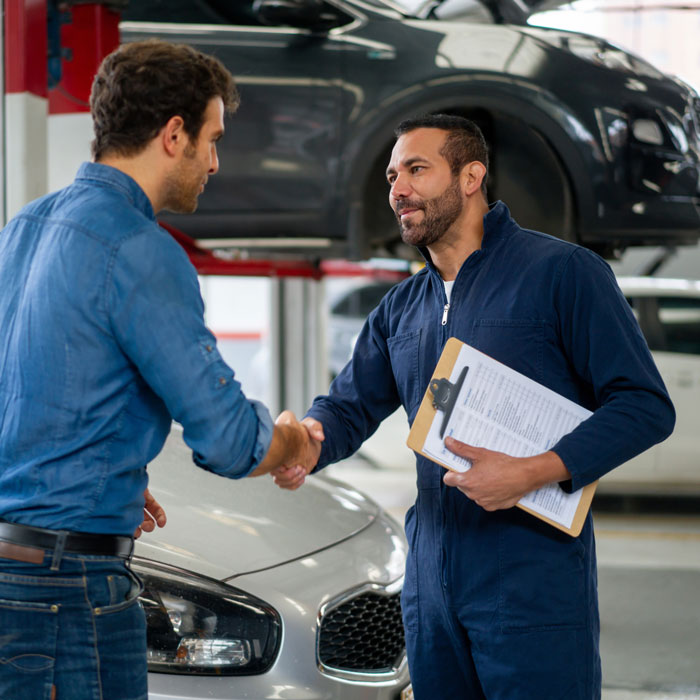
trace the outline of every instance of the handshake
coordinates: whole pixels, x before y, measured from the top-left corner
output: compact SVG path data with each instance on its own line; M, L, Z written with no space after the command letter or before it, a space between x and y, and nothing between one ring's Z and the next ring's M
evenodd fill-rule
M304 483L305 478L317 464L321 450L321 443L324 439L323 427L319 422L311 418L306 418L299 422L291 411L283 411L276 420L270 447L264 459L250 475L255 476L270 473L274 481L279 487L292 490L296 489Z
M321 443L324 439L322 424L311 418L306 418L299 422L291 411L282 411L275 422L271 444L263 460L249 476L257 476L270 473L275 483L282 488L294 490L303 484L306 476L317 464L321 450ZM152 532L156 526L163 527L166 523L166 515L164 510L146 488L144 495L144 511L143 522L135 529L134 538L140 537L143 532Z

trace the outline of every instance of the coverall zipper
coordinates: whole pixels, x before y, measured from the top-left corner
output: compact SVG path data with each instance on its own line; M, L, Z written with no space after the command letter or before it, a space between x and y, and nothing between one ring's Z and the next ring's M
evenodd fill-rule
M448 529L448 524L446 516L447 496L447 488L441 479L440 486L440 504L441 526L441 550L440 573L440 578L443 590L447 590L447 553L446 540ZM445 301L443 308L441 323L443 334L442 343L443 347L449 334L447 327L449 311L451 305L449 300L445 296Z

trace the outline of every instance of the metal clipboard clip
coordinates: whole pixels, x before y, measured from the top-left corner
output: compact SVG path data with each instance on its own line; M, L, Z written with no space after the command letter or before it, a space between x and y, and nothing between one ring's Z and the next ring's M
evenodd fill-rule
M457 380L453 385L447 378L435 379L430 380L429 388L433 396L432 404L435 409L443 412L443 418L439 433L442 440L444 433L458 396L461 389L464 383L469 367L463 367Z

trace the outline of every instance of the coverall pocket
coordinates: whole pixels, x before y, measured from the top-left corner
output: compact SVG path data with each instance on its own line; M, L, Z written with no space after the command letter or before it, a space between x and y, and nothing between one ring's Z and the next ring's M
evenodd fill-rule
M420 349L421 329L399 334L387 339L387 343L393 372L401 402L409 415L413 415L414 410L421 399L425 387L420 387Z
M419 607L418 580L416 557L416 550L418 530L418 525L414 505L408 510L405 520L405 530L409 548L406 564L404 583L401 595L401 603L404 626L412 631L416 631L418 627L418 611Z
M538 382L543 381L544 371L545 321L534 319L479 319L474 322L471 343L474 347L498 361Z
M589 606L584 559L584 545L577 539L556 531L548 532L538 527L514 527L506 525L500 533L499 544L499 616L502 632L513 632L583 627L586 623L586 614Z

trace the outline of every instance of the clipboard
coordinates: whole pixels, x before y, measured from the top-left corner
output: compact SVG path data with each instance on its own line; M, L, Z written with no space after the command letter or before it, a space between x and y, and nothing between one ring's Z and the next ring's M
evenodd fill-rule
M533 389L551 395L553 399L570 404L573 410L577 409L580 415L589 412L503 364L454 338L450 338L444 348L410 431L407 442L409 448L449 470L460 471L426 448L426 442L438 438L442 442L460 396L468 377L478 382L469 364L459 364L467 352L478 359L480 372L482 360L484 365ZM597 486L597 480L572 494L565 494L557 484L552 484L524 497L534 505L519 503L515 506L520 508L558 529L572 536L579 536L586 518ZM539 503L533 502L534 494L545 496L545 489L558 489L558 494L551 490L550 494L567 502L570 518L562 522L554 517L549 517ZM460 439L458 434L454 434L455 439Z

